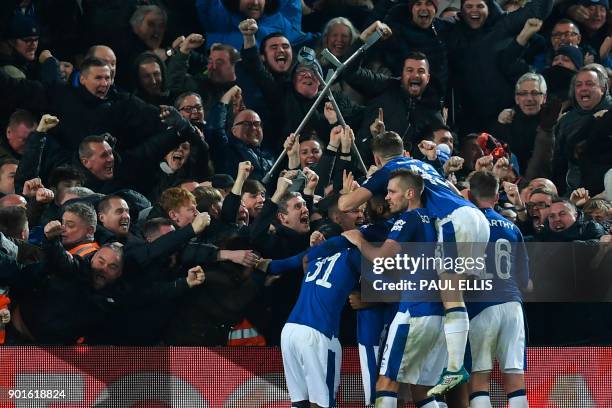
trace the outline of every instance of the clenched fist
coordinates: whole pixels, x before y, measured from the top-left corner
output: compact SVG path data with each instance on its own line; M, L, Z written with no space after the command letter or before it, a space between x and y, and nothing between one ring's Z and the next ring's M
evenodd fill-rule
M44 232L45 236L48 240L51 240L58 237L63 233L64 229L60 221L56 220L53 220L46 224L44 228Z

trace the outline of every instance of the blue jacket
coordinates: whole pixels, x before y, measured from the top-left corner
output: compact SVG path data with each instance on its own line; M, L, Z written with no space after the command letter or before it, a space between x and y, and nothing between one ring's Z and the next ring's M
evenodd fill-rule
M237 11L237 0L196 0L196 6L199 20L206 34L208 47L217 42L231 45L237 49L241 49L243 44L243 38L238 28L239 23L246 18ZM301 29L301 2L297 0L279 0L278 8L273 2L267 3L264 12L257 22L259 29L256 35L257 45L259 46L262 39L273 32L282 32L295 48L313 40L313 35L309 33L303 33Z

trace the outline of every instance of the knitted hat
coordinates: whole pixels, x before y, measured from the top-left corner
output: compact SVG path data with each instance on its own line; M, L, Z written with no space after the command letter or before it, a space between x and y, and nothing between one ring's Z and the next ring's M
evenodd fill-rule
M412 11L413 6L414 6L417 1L418 0L409 0L408 3L409 10ZM431 1L437 13L439 8L438 9L439 4L438 0L428 0Z
M568 45L563 45L556 51L555 56L560 55L564 55L571 59L575 66L577 71L578 70L583 67L584 63L584 59L583 54L580 48Z
M8 28L7 38L12 39L17 39L29 37L34 37L39 36L39 29L37 24L35 20L29 16L25 16L21 14L14 15L9 24L9 30Z

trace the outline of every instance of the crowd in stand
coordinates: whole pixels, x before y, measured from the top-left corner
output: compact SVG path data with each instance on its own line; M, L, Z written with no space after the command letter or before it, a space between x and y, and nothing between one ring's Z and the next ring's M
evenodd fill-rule
M298 295L303 271L272 277L257 268L262 259L283 259L300 253L316 241L369 223L385 200L377 196L365 206L342 212L338 197L353 190L377 168L369 142L380 133L397 132L409 154L428 163L461 191L467 188L470 173L487 169L499 179L502 187L497 209L532 242L571 242L596 246L598 265L609 265L612 234L612 16L608 0L461 0L179 0L83 0L79 1L5 0L0 7L0 343L150 345L279 345L280 332ZM582 330L569 339L554 331L546 304L526 314L535 333L534 344L612 341L609 307L605 304L562 305L564 320L586 313ZM343 62L378 32L383 37L348 66L300 130L294 134L335 68L324 49ZM353 312L347 304L343 322L354 333ZM368 307L354 294L350 303L353 308ZM604 295L612 282L605 274L601 278ZM553 270L539 281L557 279ZM550 252L542 263L561 256ZM272 166L282 152L281 166ZM353 335L344 331L346 344Z

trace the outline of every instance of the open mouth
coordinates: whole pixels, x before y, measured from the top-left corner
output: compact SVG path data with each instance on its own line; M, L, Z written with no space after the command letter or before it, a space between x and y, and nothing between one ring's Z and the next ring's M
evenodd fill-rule
M565 228L566 227L562 224L557 224L553 226L553 230L559 232L559 231L563 231Z
M99 273L95 273L94 276L94 283L96 287L102 287L106 285L107 280L105 276Z
M430 19L431 17L429 11L425 10L421 10L417 15L418 19L422 21L426 21Z
M309 223L309 216L310 215L306 214L300 217L300 223L306 225L310 224Z
M130 220L121 220L119 224L120 229L124 230L125 231L129 230L130 222Z
M345 48L345 44L343 43L336 43L332 44L332 51L333 51L338 54L342 54L344 52Z
M112 174L113 172L113 166L114 168L113 164L109 165L108 165L104 167L104 171L108 174Z
M408 89L412 92L419 92L421 88L421 81L419 80L410 80L409 83Z
M309 166L313 164L316 164L317 162L318 161L314 158L310 158L312 159L307 159L305 162L307 166Z

